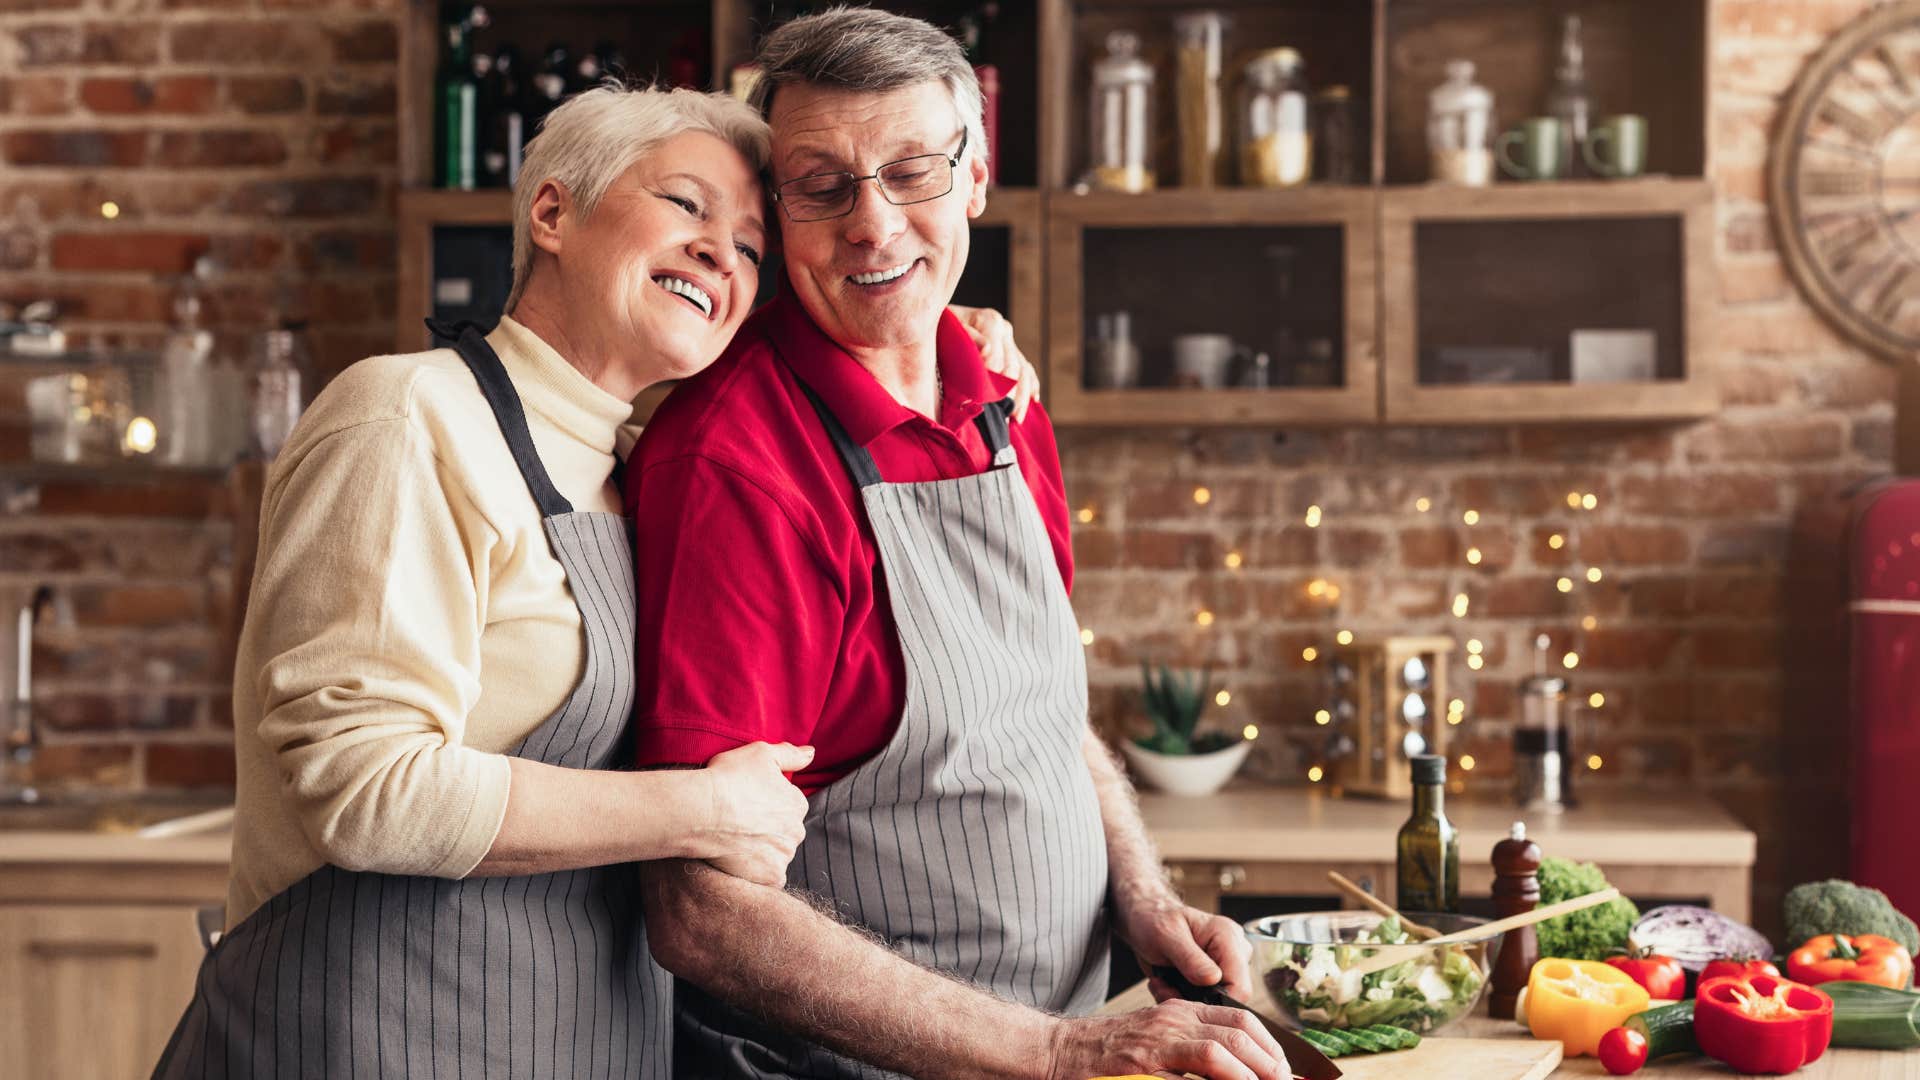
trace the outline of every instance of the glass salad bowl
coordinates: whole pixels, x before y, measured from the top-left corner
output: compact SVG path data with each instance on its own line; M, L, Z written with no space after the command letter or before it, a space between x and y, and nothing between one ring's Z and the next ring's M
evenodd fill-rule
M1283 1018L1295 1027L1344 1028L1386 1024L1423 1034L1445 1027L1471 1012L1487 987L1499 935L1438 947L1424 945L1401 927L1399 920L1364 911L1334 911L1265 917L1244 926L1253 947L1252 974L1263 983ZM1451 914L1409 912L1407 917L1444 935L1484 926L1487 920Z

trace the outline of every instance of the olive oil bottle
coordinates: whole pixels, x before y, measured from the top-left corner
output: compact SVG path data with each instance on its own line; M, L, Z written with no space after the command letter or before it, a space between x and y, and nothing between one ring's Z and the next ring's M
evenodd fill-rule
M1418 755L1411 758L1413 789L1413 812L1397 835L1397 888L1395 906L1405 912L1457 912L1459 899L1459 850L1458 831L1445 815L1444 798L1447 759L1438 755Z

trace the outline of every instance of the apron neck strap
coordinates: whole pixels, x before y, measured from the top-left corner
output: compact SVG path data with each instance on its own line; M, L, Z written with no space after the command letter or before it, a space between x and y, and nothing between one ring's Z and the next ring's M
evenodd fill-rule
M528 428L523 406L500 359L474 323L467 321L452 324L429 318L425 323L437 342L445 342L455 349L469 368L495 416L509 449L543 517L553 517L573 513L573 506L554 486L537 453Z
M868 450L853 440L831 410L810 386L796 379L819 416L857 488L863 489L883 482L876 463ZM1013 407L1011 398L986 404L975 420L995 468L1005 464L1006 452L1010 446L1009 417Z

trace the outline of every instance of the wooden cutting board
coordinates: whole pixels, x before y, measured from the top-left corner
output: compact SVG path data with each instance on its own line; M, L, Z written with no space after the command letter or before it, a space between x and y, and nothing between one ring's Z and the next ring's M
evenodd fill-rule
M1493 1039L1430 1037L1411 1050L1371 1055L1351 1055L1334 1059L1345 1080L1386 1080L1390 1078L1468 1078L1472 1080L1541 1080L1553 1074L1562 1060L1562 1044L1528 1039Z

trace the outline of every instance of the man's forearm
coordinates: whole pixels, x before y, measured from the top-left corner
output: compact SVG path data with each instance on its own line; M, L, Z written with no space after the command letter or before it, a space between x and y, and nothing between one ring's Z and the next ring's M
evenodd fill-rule
M1110 887L1116 902L1123 907L1142 900L1161 902L1174 900L1174 894L1166 879L1158 853L1141 819L1135 794L1120 765L1103 740L1089 728L1083 737L1083 752L1097 792L1108 850Z
M656 958L670 971L735 1006L847 1056L921 1078L1045 1077L1056 1021L1044 1013L1008 1002L919 966L813 908L799 896L734 878L699 862L665 862L648 867L643 888L648 935Z

